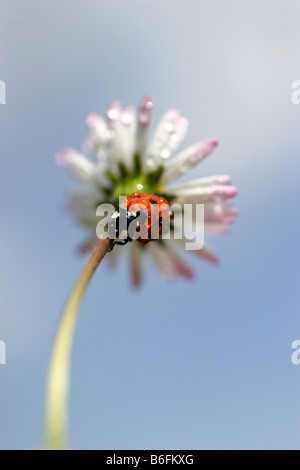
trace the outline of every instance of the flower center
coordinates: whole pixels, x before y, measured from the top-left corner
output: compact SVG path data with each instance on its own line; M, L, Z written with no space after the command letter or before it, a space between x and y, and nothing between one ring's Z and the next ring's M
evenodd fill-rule
M133 168L130 169L125 166L123 162L118 162L118 173L117 175L109 171L106 172L106 175L111 184L110 188L105 188L109 199L111 200L114 205L118 205L120 196L128 196L136 192L151 193L163 195L164 193L164 187L162 183L162 177L164 169L162 164L153 171L145 172L142 167L141 158L139 154L135 154L133 160Z

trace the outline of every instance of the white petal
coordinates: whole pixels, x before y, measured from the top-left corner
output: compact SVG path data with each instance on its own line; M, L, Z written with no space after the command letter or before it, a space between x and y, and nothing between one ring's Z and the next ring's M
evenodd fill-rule
M173 195L172 191L174 191L178 192L182 190L190 189L204 186L215 185L215 184L220 185L227 185L231 183L231 177L227 175L214 175L214 176L199 178L192 180L186 182L179 185L169 187L169 188L166 189Z
M210 185L212 186L207 186L192 188L176 191L174 193L177 197L176 201L180 204L191 203L199 203L216 202L225 200L231 198L235 196L237 192L236 188L232 186L222 185Z
M113 101L112 101L108 109L106 114L108 126L113 129L115 128L115 127L119 122L121 116L122 108L121 104L119 101L115 100Z
M87 116L86 123L89 130L89 133L83 144L82 148L85 153L92 154L98 157L102 156L101 155L101 151L107 143L109 139L109 134L107 125L105 121L99 114L95 113L91 113Z
M79 179L85 182L90 181L95 172L95 165L82 154L70 148L66 148L59 151L55 156L57 163L62 166L68 169L72 173Z
M129 169L132 166L133 156L135 148L135 136L136 122L135 111L133 107L128 107L121 112L119 122L115 126L114 131L114 135L111 141L110 152L110 158L117 162L123 162Z
M141 102L138 112L137 120L136 137L136 150L143 159L146 153L148 147L150 130L152 121L153 107L153 101L150 97L146 96Z
M217 141L214 139L208 139L192 146L176 155L170 160L166 162L165 173L164 171L163 180L164 184L167 184L175 180L184 174L189 171L199 163L205 157L213 151L217 144Z
M178 147L185 136L188 126L188 122L186 118L180 115L179 110L171 110L165 114L160 122L154 135L153 141L146 161L150 169L153 168L167 160Z

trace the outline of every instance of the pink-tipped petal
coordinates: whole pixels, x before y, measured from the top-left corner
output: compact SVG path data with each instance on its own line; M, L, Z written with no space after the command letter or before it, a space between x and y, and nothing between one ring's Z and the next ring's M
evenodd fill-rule
M125 108L121 113L120 119L121 123L125 126L131 126L135 121L135 111L134 107L130 107L132 106Z
M135 132L136 122L135 109L132 107L128 107L121 110L118 122L116 122L113 131L113 137L110 144L110 157L111 161L119 162L123 162L128 168L131 168L132 164L133 157L135 145Z
M153 110L153 106L154 104L152 98L148 96L147 96L142 99L138 112L138 122L141 126L145 126L149 124L151 122L152 118Z
M103 118L97 113L95 112L93 112L89 114L86 119L86 124L89 129L93 130L98 131L98 129L102 129L103 126L105 122Z
M167 112L163 117L158 126L154 135L153 142L150 149L148 157L148 161L151 161L155 164L161 164L162 160L167 160L179 146L186 134L188 126L188 122L186 118L180 115L179 110L174 109Z
M100 150L104 147L107 142L109 138L106 121L97 113L93 112L88 115L86 119L86 124L89 130L89 133L87 137L84 141L82 147L83 152L90 154L94 154L98 156Z
M176 194L190 189L194 189L199 187L215 185L227 185L231 184L231 177L228 175L215 175L213 176L205 177L194 179L178 185L178 184L174 186L173 185L169 188L169 192L173 194Z
M223 223L219 222L221 223L205 223L204 226L204 231L205 235L218 235L227 233L229 230L228 224L227 223Z
M177 202L182 204L189 203L206 203L223 201L227 199L230 199L236 195L237 191L235 187L226 185L213 185L209 186L206 186L178 191L173 193L177 196Z
M118 100L114 100L110 105L107 111L106 117L107 115L107 121L110 127L114 128L119 121L121 116L122 108L121 104Z
M161 275L168 281L174 278L177 274L172 261L171 262L166 252L165 247L161 247L158 243L153 242L148 244L148 249L152 260L155 266L158 270Z
M144 159L148 147L150 131L152 122L153 108L153 99L147 96L142 99L140 106L138 110L137 120L136 135L136 147L135 151Z
M212 264L216 265L220 263L220 261L219 259L211 249L207 247L204 247L200 250L198 250L192 251L192 253L206 261Z
M194 273L192 269L186 260L180 256L174 244L172 248L171 241L172 240L169 240L166 246L166 253L169 258L169 260L173 263L174 269L177 274L178 275L187 279L190 280L194 279Z
M56 162L60 165L68 169L72 173L79 179L83 181L87 181L91 178L95 171L95 167L93 163L87 159L84 155L70 148L62 148L55 156Z
M220 203L211 203L205 204L205 222L217 222L232 223L236 218L238 213L237 210L231 207L227 204L227 200Z
M213 264L219 264L220 260L219 259L213 251L212 249L209 245L205 244L200 250L192 250L190 251L192 255L195 255L202 258L204 260ZM175 242L183 248L185 248L185 244L190 240L188 240L184 238L180 239L177 239L173 241Z
M163 178L164 183L167 184L177 179L193 168L199 163L208 155L214 150L218 143L216 139L208 139L194 145L174 156L175 157L166 163L166 167Z
M176 259L175 262L176 267L179 274L183 277L189 280L193 280L195 276L193 271L192 270L186 263L179 259Z

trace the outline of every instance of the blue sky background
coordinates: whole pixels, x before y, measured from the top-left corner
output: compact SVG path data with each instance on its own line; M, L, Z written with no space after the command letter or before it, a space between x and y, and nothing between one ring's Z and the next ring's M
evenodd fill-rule
M292 82L300 78L300 2L295 0L174 0L101 0L90 2L75 0L1 0L0 35L0 79L7 83L7 105L0 105L0 186L1 220L0 243L0 338L7 344L7 365L0 367L0 449L34 448L42 445L44 391L47 365L54 332L65 299L85 261L77 257L74 249L84 235L60 209L63 198L72 181L65 172L55 165L53 155L63 145L79 147L85 134L84 118L92 109L103 113L111 100L118 97L125 105L138 103L144 93L154 97L156 120L168 108L178 107L191 121L185 146L206 137L218 137L220 144L216 152L193 172L193 176L230 173L239 191L235 204L241 214L228 235L212 240L223 262L217 268L193 259L197 277L194 282L165 283L147 261L145 268L147 281L138 293L130 290L126 256L117 272L108 272L104 266L96 273L84 302L76 336L72 371L70 447L89 449L300 449L299 367L291 365L292 342L300 337L299 310L299 124L300 106L291 104Z

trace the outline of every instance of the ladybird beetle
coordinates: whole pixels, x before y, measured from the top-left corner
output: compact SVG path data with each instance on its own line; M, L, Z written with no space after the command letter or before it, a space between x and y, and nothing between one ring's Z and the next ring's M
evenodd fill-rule
M143 244L147 244L154 239L158 239L162 231L163 223L167 221L169 216L169 204L165 198L149 193L143 193L135 192L122 202L125 209L121 208L113 214L109 226L109 235L113 238L117 238L112 247L116 244L121 245L126 244L133 239L130 235L129 230L129 225L134 221L136 221L136 226L139 230L137 234L136 240ZM121 218L123 218L123 223L121 222ZM126 221L124 224L124 218Z
M136 192L123 201L123 203L126 209L132 213L138 212L141 215L145 215L145 220L140 223L141 227L137 241L143 244L146 244L154 239L158 239L162 231L163 222L167 220L169 215L169 205L166 199L155 195L151 193L142 193Z

